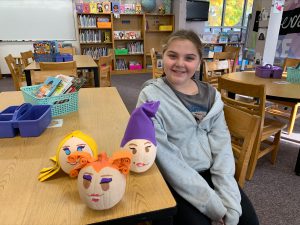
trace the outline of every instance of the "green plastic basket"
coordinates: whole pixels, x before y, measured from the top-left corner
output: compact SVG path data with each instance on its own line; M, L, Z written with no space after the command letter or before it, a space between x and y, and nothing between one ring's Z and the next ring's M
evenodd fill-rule
M300 64L299 64L295 67L287 67L287 81L291 83L300 83Z
M38 90L41 85L35 85L33 86L21 87L21 89L23 96L25 102L30 103L36 105L51 105L51 109L52 115L53 117L63 115L69 113L78 111L78 92L76 92L49 97L39 98L35 97L34 93Z

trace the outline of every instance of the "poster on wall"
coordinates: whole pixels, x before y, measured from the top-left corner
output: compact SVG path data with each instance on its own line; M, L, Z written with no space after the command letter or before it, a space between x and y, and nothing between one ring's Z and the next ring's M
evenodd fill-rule
M276 57L277 61L283 61L283 59L287 57L292 58L300 58L300 47L299 43L300 35L300 0L299 2L294 0L286 0L284 9L282 17L281 24L277 45L276 53Z
M274 13L281 13L283 11L284 5L284 0L273 0L272 6L273 12Z

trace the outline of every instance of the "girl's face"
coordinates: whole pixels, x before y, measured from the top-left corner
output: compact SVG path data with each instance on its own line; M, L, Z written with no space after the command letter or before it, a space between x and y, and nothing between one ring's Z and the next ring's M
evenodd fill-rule
M179 86L184 85L188 83L198 67L200 63L200 57L196 47L191 41L187 40L176 39L171 42L166 50L163 55L163 65L164 71L168 80L171 84L175 86Z

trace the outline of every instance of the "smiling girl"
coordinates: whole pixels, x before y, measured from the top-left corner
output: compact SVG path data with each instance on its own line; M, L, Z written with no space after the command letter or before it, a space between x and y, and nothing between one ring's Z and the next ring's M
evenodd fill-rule
M174 225L204 225L213 223L231 225L243 224L252 225L259 224L254 209L246 195L240 190L234 177L235 169L235 164L231 146L230 135L224 118L223 105L220 95L213 87L206 83L193 79L195 72L201 61L201 51L202 45L198 36L193 31L181 30L170 35L163 47L163 67L164 73L163 77L146 82L139 96L138 106L147 101L160 101L160 106L153 120L154 124L157 143L157 163L164 177L168 183L177 202L178 211L174 219Z

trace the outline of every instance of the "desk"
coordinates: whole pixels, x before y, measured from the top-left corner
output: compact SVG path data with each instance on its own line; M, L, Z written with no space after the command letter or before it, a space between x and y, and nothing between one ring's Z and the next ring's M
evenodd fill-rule
M142 174L130 174L127 178L127 185L124 197L116 206L109 210L97 211L89 209L80 199L77 189L77 179L72 179L62 172L43 182L39 182L37 178L40 169L52 165L48 157L55 155L57 146L63 137L74 130L79 129L94 138L98 145L99 150L106 150L109 154L118 149L129 118L129 114L115 88L86 88L79 91L79 111L63 116L63 127L46 129L40 137L24 138L19 137L0 139L0 169L1 173L0 182L0 199L1 209L0 214L1 224L26 225L53 224L78 225L95 223L104 224L129 224L133 225L137 222L155 219L166 219L174 216L176 203L173 197L155 164L149 170ZM1 92L0 97L0 111L11 105L17 105L23 102L21 92Z
M94 78L94 82L96 87L98 87L100 86L99 82L98 71L98 66L91 56L87 55L74 55L73 58L75 62L76 60L77 69L84 69L93 70ZM40 68L39 63L34 61L30 64L24 69L26 78L26 81L28 86L32 85L31 79L30 70L40 70Z
M267 99L271 99L284 101L291 102L300 102L300 84L291 84L293 83L279 84L275 82L278 81L283 81L287 80L285 78L281 79L270 79L262 78L255 76L255 71L245 71L243 72L237 72L223 75L224 78L227 78L247 83L260 84L265 84L266 88L266 95Z

